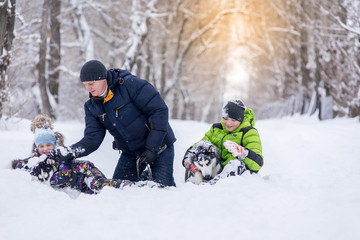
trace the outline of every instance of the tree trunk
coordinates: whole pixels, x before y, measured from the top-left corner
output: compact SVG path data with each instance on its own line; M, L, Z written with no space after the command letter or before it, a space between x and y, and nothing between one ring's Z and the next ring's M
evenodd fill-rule
M51 0L50 13L51 14L50 19L50 27L51 25L50 34L50 47L49 72L48 78L49 86L49 90L57 104L59 103L59 77L60 71L59 67L61 63L61 58L60 51L61 47L60 30L60 24L59 17L61 9L61 0Z
M178 96L179 94L177 90L178 89L174 89L174 92L172 105L171 118L174 119L178 119L179 105L178 107L179 102L179 98Z
M303 27L300 31L301 35L300 37L301 43L300 51L301 63L301 76L302 74L301 88L302 94L304 98L301 114L305 114L307 110L307 105L309 101L310 103L311 97L309 93L309 86L311 82L310 71L307 67L307 63L309 62L308 49L309 40L308 35L308 30ZM306 16L308 13L307 1L302 1L301 5L303 10L302 13L302 22L306 24Z
M7 73L7 69L10 64L10 52L14 36L15 16L15 12L16 0L0 0L0 117L1 119L3 114L4 108L4 104L7 99L7 88L8 84Z
M37 65L38 75L38 80L41 97L42 107L42 112L52 118L54 118L55 117L50 103L49 96L47 90L47 79L46 66L47 46L47 42L48 24L49 14L50 0L44 0L42 16L42 20L40 32L41 39L39 49L39 61Z

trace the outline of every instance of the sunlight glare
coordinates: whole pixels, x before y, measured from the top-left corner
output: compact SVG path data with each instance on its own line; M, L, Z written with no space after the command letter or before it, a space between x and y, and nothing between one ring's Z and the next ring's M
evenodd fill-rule
M245 67L238 59L240 58L241 54L239 51L235 51L231 57L229 58L228 69L228 73L226 77L226 85L225 92L224 96L225 100L237 98L244 100L247 98L248 89L249 83L249 75Z

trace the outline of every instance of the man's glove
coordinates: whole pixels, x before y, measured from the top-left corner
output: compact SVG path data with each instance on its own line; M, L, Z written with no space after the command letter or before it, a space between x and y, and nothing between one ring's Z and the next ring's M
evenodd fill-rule
M241 146L234 142L227 140L223 143L223 144L226 149L231 153L232 153L232 155L240 160L242 160L246 158L248 154L248 150L245 148Z
M36 176L38 180L44 182L42 181L47 181L52 177L54 173L52 165L45 163L45 161L41 161L43 162L39 162L39 164L34 167L31 172L31 175Z
M158 157L158 153L147 149L144 153L143 152L141 156L140 157L140 162L142 163L153 164L156 160Z
M70 149L72 148L67 147L63 146L65 147L59 147L51 151L50 152L47 156L48 156L48 159L53 160L56 162L65 162L65 164L70 164L75 158L76 157L74 152Z

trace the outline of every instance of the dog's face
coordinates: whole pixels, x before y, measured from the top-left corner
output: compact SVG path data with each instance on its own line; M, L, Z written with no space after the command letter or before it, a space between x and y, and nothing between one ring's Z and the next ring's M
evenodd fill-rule
M205 144L201 144L203 145L196 146L196 147L192 153L192 161L195 166L200 170L204 180L209 180L213 177L213 170L219 163L219 158L217 150L215 146L213 145Z

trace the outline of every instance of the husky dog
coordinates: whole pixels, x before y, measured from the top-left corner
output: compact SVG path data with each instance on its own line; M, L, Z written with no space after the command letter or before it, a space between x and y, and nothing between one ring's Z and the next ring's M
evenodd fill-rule
M199 184L204 181L208 181L215 177L215 176L221 172L222 168L220 162L220 157L218 148L213 144L209 141L201 140L192 147L188 149L186 153L183 160L183 164L186 169L185 176L185 181L190 177L195 176L195 184Z

